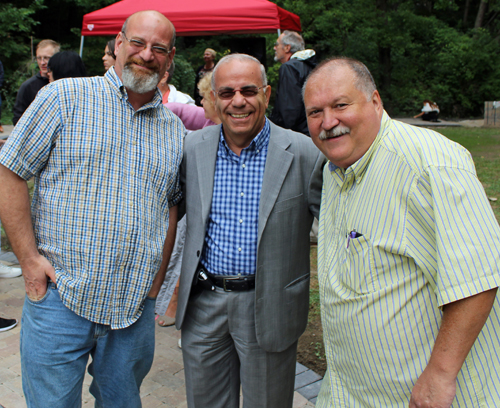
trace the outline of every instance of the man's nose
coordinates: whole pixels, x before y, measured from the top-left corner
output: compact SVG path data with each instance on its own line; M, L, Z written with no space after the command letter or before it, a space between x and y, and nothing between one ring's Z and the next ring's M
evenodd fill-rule
M337 116L333 110L329 108L325 108L323 116L322 128L326 130L328 130L332 129L337 126L340 122L340 121L337 117Z
M239 92L241 91L235 91L235 95L233 96L232 103L233 106L244 106L246 103L246 98Z
M154 59L154 54L151 46L149 45L147 45L139 54L144 61L150 61Z

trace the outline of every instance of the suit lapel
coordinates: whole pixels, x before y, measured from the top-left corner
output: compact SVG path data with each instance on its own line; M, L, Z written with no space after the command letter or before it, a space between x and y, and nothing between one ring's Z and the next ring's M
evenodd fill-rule
M283 184L284 180L292 162L294 155L286 150L290 144L290 140L286 136L285 132L271 123L271 132L263 180L259 206L258 237L258 245L260 242L261 237L269 216L273 208Z
M203 220L207 220L209 213L213 192L215 169L215 163L216 163L220 131L220 126L211 126L202 136L202 140L196 144L195 150L196 152L196 162L198 173L198 178L201 202L201 212Z

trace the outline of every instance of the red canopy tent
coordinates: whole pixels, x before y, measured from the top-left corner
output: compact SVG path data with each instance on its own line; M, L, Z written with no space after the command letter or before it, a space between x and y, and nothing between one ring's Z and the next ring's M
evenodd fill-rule
M301 32L300 18L296 15L285 10L266 0L250 0L240 1L216 0L123 0L104 8L84 15L82 31L82 45L84 36L95 36L116 35L120 30L125 19L133 13L142 10L157 10L166 16L175 25L177 36L255 33L269 33L287 29Z

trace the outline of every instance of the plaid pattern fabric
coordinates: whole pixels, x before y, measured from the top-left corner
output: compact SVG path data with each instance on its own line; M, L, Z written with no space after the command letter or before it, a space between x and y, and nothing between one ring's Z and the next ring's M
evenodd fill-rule
M160 93L156 93L152 101L135 111L129 102L126 91L112 67L103 77L63 79L44 87L17 125L7 143L0 153L0 163L25 179L35 177L35 189L32 204L32 212L35 235L39 250L55 267L59 291L64 304L76 313L94 322L110 325L114 329L127 327L138 319L142 311L142 305L162 260L162 249L168 226L168 209L180 200L178 170L182 158L184 127L179 119L162 106Z
M270 126L267 118L264 127L247 148L243 149L240 156L231 151L225 142L221 126L221 132L216 163L212 201L205 241L201 262L209 272L219 275L250 275L255 273L257 252L258 217L260 196L270 134Z

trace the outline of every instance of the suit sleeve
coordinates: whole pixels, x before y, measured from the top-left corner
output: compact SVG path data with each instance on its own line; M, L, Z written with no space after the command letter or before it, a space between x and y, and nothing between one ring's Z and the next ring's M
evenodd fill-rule
M323 168L326 162L326 159L322 153L318 151L318 154L314 168L310 179L308 196L309 194L309 207L311 212L317 220L319 218L319 214L321 198L323 177Z

